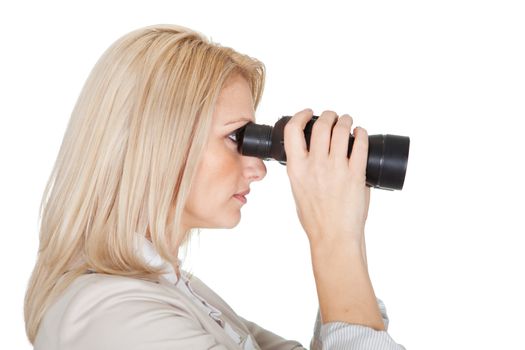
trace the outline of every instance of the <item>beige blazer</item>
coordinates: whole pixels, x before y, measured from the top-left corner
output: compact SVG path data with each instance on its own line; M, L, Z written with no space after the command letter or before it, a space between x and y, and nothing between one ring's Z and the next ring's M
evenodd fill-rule
M223 350L240 348L216 321L195 305L193 301L180 290L163 278L158 282L110 275L92 273L78 277L47 311L41 323L34 345L35 350L113 350L122 349L129 350L206 349ZM192 288L208 302L221 311L223 319L243 338L250 333L260 348L277 350L304 349L298 342L285 339L237 315L229 305L195 276L191 280Z

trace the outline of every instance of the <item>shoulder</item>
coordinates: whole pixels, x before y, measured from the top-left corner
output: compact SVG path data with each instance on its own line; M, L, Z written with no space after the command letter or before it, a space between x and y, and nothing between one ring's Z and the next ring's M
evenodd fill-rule
M100 274L86 274L75 279L59 298L49 307L41 323L34 349L82 349L97 348L98 345L123 347L133 340L134 335L140 336L143 341L148 331L150 336L158 332L165 332L167 328L174 326L172 320L176 319L193 320L193 316L185 301L176 288L170 288L164 285L150 281L126 277ZM38 344L47 344L42 347L36 346ZM152 330L153 325L159 329Z
M89 310L91 316L97 312L108 312L123 307L134 307L141 308L145 306L150 307L164 305L171 307L176 306L183 308L181 301L175 288L169 288L161 284L152 281L120 276L100 274L88 274L79 277L67 288L65 292L59 299L55 307L61 308L64 314L70 314L69 317L76 317L84 311Z

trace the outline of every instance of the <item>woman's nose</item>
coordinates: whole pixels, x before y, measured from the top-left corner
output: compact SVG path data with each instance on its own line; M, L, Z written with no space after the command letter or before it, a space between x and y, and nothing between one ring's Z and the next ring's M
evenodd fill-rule
M260 158L249 156L243 156L245 164L244 165L244 172L246 177L252 181L258 181L262 180L265 176L267 172L266 167L264 163Z

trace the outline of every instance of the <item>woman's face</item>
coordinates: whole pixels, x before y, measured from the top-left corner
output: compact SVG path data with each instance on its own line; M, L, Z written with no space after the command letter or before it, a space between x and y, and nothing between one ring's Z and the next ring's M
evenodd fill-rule
M232 228L240 222L240 208L245 204L233 195L249 190L251 182L263 179L266 174L266 167L261 159L242 155L237 150L237 144L233 132L250 121L255 123L253 101L248 83L241 75L233 75L226 83L222 89L218 98L213 115L211 128L205 152L198 166L182 219L182 223L185 230L192 228Z

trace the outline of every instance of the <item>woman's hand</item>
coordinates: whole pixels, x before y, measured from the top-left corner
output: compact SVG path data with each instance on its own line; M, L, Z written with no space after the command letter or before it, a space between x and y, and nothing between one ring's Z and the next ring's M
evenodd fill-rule
M354 129L355 139L350 159L346 158L352 121L350 116L344 115L339 118L333 111L325 111L313 124L310 143L310 151L308 152L304 135L304 128L313 115L312 110L308 109L294 115L286 124L284 130L284 143L287 161L287 170L300 221L310 241L313 269L318 294L321 317L323 323L338 321L367 326L379 330L385 329L368 272L364 239L364 228L368 213L370 190L366 185L366 169L368 150L368 136L366 130L359 128Z
M310 147L308 152L304 132L304 128L313 115L312 109L306 109L294 115L286 124L284 130L284 144L287 161L287 170L299 218L312 247L325 244L351 243L364 244L364 228L368 213L370 194L370 188L366 186L366 168L368 152L368 135L365 129L357 127L353 130L355 138L350 159L346 157L353 118L345 114L338 118L337 113L330 111L323 112L313 125L310 142Z

